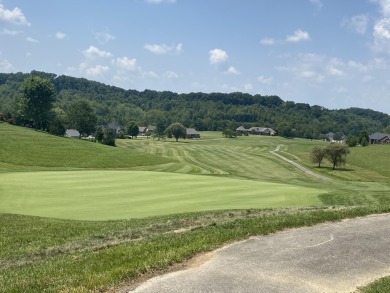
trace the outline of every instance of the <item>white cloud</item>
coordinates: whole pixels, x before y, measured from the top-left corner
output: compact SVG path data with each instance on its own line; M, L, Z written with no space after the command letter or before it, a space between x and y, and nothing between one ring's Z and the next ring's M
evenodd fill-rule
M5 35L15 36L20 34L22 33L21 31L17 31L13 30L3 29L0 33L0 34Z
M4 7L4 5L0 4L0 21L2 21L14 24L30 26L31 25L27 20L20 8L17 7L12 10L9 10Z
M176 73L172 71L168 71L164 73L164 77L170 79L175 79L179 78L179 75Z
M273 45L276 43L275 39L271 38L263 38L260 42L260 44L265 45L270 45L268 46Z
M130 59L126 57L120 57L122 58L117 58L112 60L111 63L121 70L131 71L135 71L139 70L139 68L137 64L137 60L135 59Z
M144 71L146 72L142 72L142 77L151 78L158 78L158 76L155 72L151 71L146 71L148 72Z
M227 69L226 73L231 74L237 75L241 73L238 71L237 70L235 67L231 66Z
M344 21L343 25L352 30L355 31L360 34L365 34L366 30L367 30L368 22L369 20L367 15L356 15L349 19L345 21Z
M372 0L372 2L375 2L379 4L381 8L381 14L385 17L390 17L390 1L388 0Z
M99 32L95 33L95 38L101 43L106 43L110 41L115 40L116 38L115 36L106 31L102 32Z
M99 49L93 46L90 46L90 47L82 52L85 57L88 58L97 58L95 57L107 58L112 57L112 54L109 52L103 50L99 50Z
M214 64L226 62L228 60L228 56L226 52L220 49L214 49L209 51L209 58L210 64Z
M98 76L103 74L108 71L109 71L110 68L107 66L99 65L94 66L96 67L87 68L85 71L85 73L89 76Z
M308 40L310 39L309 33L301 30L302 29L299 29L295 31L293 35L290 35L286 37L286 41L289 42L298 42Z
M266 77L262 75L258 77L257 80L259 82L263 84L272 84L273 81L273 77Z
M175 0L145 0L146 2L155 4L168 3L174 3L177 1Z
M253 85L249 83L248 83L244 85L244 90L247 92L252 90L253 89Z
M389 18L386 18L379 20L374 27L374 37L377 39L390 39L390 20Z
M13 66L8 60L0 58L0 72L6 73L10 73L15 71L15 68Z
M321 9L323 5L322 1L320 0L308 0L319 9Z
M182 51L183 46L182 43L177 44L179 45L174 44L170 45L162 44L146 44L145 43L144 48L155 54L167 54L169 53L180 54Z
M68 36L64 33L62 32L57 32L55 35L56 38L60 40L64 39Z
M39 41L33 38L29 37L28 38L27 36L26 41L33 43L38 43Z

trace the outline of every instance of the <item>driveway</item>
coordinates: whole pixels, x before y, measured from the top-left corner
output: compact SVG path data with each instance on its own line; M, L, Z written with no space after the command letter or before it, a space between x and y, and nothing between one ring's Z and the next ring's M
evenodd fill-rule
M301 293L308 292L353 292L356 288L383 276L390 275L390 214L386 214L342 221L343 222L321 224L316 226L289 230L269 235L254 237L247 240L230 245L216 251L211 259L200 265L187 270L172 273L154 278L141 285L132 292L171 292L225 292L297 292Z

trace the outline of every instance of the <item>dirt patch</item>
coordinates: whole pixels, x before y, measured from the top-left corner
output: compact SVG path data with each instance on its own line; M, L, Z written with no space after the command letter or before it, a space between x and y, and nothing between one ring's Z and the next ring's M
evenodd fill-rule
M208 261L214 256L215 252L213 251L209 252L201 253L190 259L182 263L178 263L164 270L153 272L149 272L141 275L109 289L104 292L109 293L126 293L130 292L135 289L140 285L150 279L157 276L167 274L173 272L185 270L197 267L203 264Z

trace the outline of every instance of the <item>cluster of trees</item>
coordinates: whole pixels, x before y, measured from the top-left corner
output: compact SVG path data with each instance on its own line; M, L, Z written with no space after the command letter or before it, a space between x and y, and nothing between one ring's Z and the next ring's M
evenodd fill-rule
M252 95L238 92L229 94L219 93L199 93L179 94L167 91L160 92L148 90L142 91L126 90L85 79L34 71L29 74L20 73L10 74L0 74L0 112L6 112L17 122L22 119L17 110L16 102L20 95L20 87L26 78L33 76L42 78L51 82L54 88L53 110L62 124L71 124L69 118L61 120L71 112L73 103L83 101L88 103L96 116L96 125L106 125L112 122L124 126L133 121L138 125L157 125L159 130L164 131L170 124L177 122L200 131L222 131L226 129L233 130L242 124L246 129L255 126L262 126L274 128L279 135L291 137L323 138L323 134L330 132L338 133L350 136L357 136L363 129L369 133L382 131L390 125L390 115L367 109L352 108L341 110L329 110L317 105L311 106L307 104L284 101L279 96L272 96Z
M345 165L346 161L346 157L350 152L350 151L347 145L336 143L332 143L327 146L328 147L323 148L317 147L313 148L310 154L310 159L312 163L318 164L319 169L324 159L327 159L333 166L332 170L339 166L344 165Z
M346 144L350 147L354 147L358 145L362 146L364 147L369 145L369 136L367 132L368 131L362 131L357 135L352 135L348 136L346 140Z

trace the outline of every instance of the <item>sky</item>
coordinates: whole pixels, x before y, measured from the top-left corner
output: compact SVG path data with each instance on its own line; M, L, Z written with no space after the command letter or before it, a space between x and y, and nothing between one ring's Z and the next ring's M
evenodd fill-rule
M390 114L390 0L109 0L0 0L0 73L22 72L27 73L35 70L86 78L126 89L168 91L180 93L199 92L241 92L264 95L277 95L284 100L323 106L329 109L336 109L353 107L368 108Z

